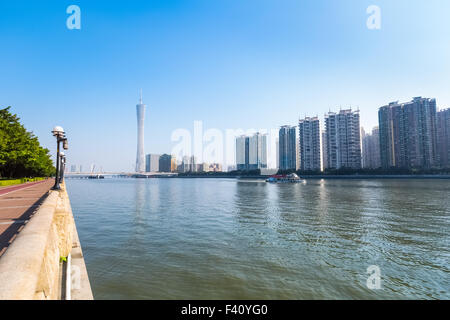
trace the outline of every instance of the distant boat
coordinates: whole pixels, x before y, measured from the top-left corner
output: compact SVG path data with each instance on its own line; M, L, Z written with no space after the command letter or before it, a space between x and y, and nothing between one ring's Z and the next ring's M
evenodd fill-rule
M106 178L102 175L96 175L92 176L88 176L88 179L102 179Z
M266 179L266 182L273 183L303 183L306 181L302 179L296 174L294 173L290 173L292 174L284 175L273 175Z

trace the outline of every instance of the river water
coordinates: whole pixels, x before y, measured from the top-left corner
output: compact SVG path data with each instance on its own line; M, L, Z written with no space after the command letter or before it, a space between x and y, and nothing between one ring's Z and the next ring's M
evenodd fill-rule
M308 180L306 184L271 184L255 180L215 179L142 179L66 180L69 194L95 299L415 299L450 299L450 180ZM375 273L369 274L367 268L373 266Z

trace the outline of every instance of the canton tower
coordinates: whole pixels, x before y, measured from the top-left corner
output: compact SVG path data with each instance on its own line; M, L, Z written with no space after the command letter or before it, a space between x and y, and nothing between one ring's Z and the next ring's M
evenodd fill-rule
M142 89L140 95L140 102L136 105L137 117L137 147L136 168L136 172L145 172L145 167L144 144L144 122L146 105L142 102Z

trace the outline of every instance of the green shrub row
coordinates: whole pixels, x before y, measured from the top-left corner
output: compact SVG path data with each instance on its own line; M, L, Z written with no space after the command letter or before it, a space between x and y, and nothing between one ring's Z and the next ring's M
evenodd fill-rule
M28 182L35 182L45 180L43 179L47 179L43 177L40 177L36 178L25 178L9 180L0 180L0 186L8 186L20 184Z

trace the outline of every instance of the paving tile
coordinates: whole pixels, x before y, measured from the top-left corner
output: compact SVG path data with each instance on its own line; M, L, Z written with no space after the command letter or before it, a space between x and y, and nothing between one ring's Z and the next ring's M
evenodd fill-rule
M8 247L14 240L17 235L24 227L26 222L38 208L40 204L44 201L50 189L54 183L54 179L48 179L48 180L40 182L8 187L0 188L0 257L6 251Z

